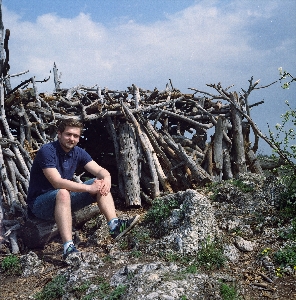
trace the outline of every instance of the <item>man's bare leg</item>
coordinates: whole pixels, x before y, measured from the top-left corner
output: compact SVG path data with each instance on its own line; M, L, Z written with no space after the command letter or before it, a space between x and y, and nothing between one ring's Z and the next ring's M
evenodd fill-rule
M55 213L55 220L57 224L63 243L65 243L72 240L72 223L71 206L71 202L70 195L69 191L64 189L60 189L57 194L56 198Z
M97 203L100 210L102 214L106 217L107 221L108 222L113 219L118 217L117 216L116 214L114 202L111 193L109 193L105 196L98 194L97 195Z

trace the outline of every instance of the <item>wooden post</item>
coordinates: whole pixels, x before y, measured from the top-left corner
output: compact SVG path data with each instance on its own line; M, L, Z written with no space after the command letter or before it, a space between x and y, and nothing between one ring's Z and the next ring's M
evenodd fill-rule
M124 187L125 195L125 201L127 206L141 205L140 190L140 184L138 166L138 159L139 161L137 150L135 133L133 128L130 123L125 123L120 126L119 133L120 155L121 167L123 174Z
M246 163L244 145L242 126L242 116L240 112L235 108L235 106L239 106L239 101L238 96L236 92L232 92L234 93L230 93L231 105L230 104L231 110L232 133L233 137L233 165L232 163L234 176L238 175L240 173L246 173L247 169L246 167Z

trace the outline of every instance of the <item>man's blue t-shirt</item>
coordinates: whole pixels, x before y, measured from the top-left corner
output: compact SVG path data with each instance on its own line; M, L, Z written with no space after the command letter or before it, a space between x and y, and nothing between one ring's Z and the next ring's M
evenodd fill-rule
M54 189L43 173L43 169L48 168L56 168L60 174L63 179L71 180L78 166L84 167L88 162L92 161L91 156L83 149L77 146L76 146L67 153L61 148L59 141L55 141L50 143L43 145L39 150L35 158L31 169L30 180L27 198L27 202L30 207L33 205L35 199L42 194Z

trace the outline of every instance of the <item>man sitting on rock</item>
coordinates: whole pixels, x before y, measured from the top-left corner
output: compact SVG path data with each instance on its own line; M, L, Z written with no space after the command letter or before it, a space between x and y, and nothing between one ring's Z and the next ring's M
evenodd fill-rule
M27 200L29 208L36 217L47 220L55 220L59 230L64 246L63 258L65 259L70 253L79 252L76 248L72 240L72 212L80 209L96 201L99 208L106 218L109 226L111 237L116 240L122 236L128 231L140 220L138 215L127 220L118 219L115 210L114 202L110 192L111 184L111 178L110 173L95 162L85 150L77 146L83 129L83 124L76 120L69 118L59 122L57 134L58 140L44 145L39 150L34 160L31 170L29 187ZM80 166L97 178L81 183L72 181L73 175L79 165Z

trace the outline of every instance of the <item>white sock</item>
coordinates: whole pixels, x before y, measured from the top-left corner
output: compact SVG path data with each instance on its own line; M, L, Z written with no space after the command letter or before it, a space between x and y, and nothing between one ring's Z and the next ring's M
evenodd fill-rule
M65 255L66 251L70 245L74 245L73 241L71 240L69 241L68 241L63 244L64 249L64 253Z
M111 231L115 229L118 223L118 218L114 218L108 222L109 229L111 230Z

